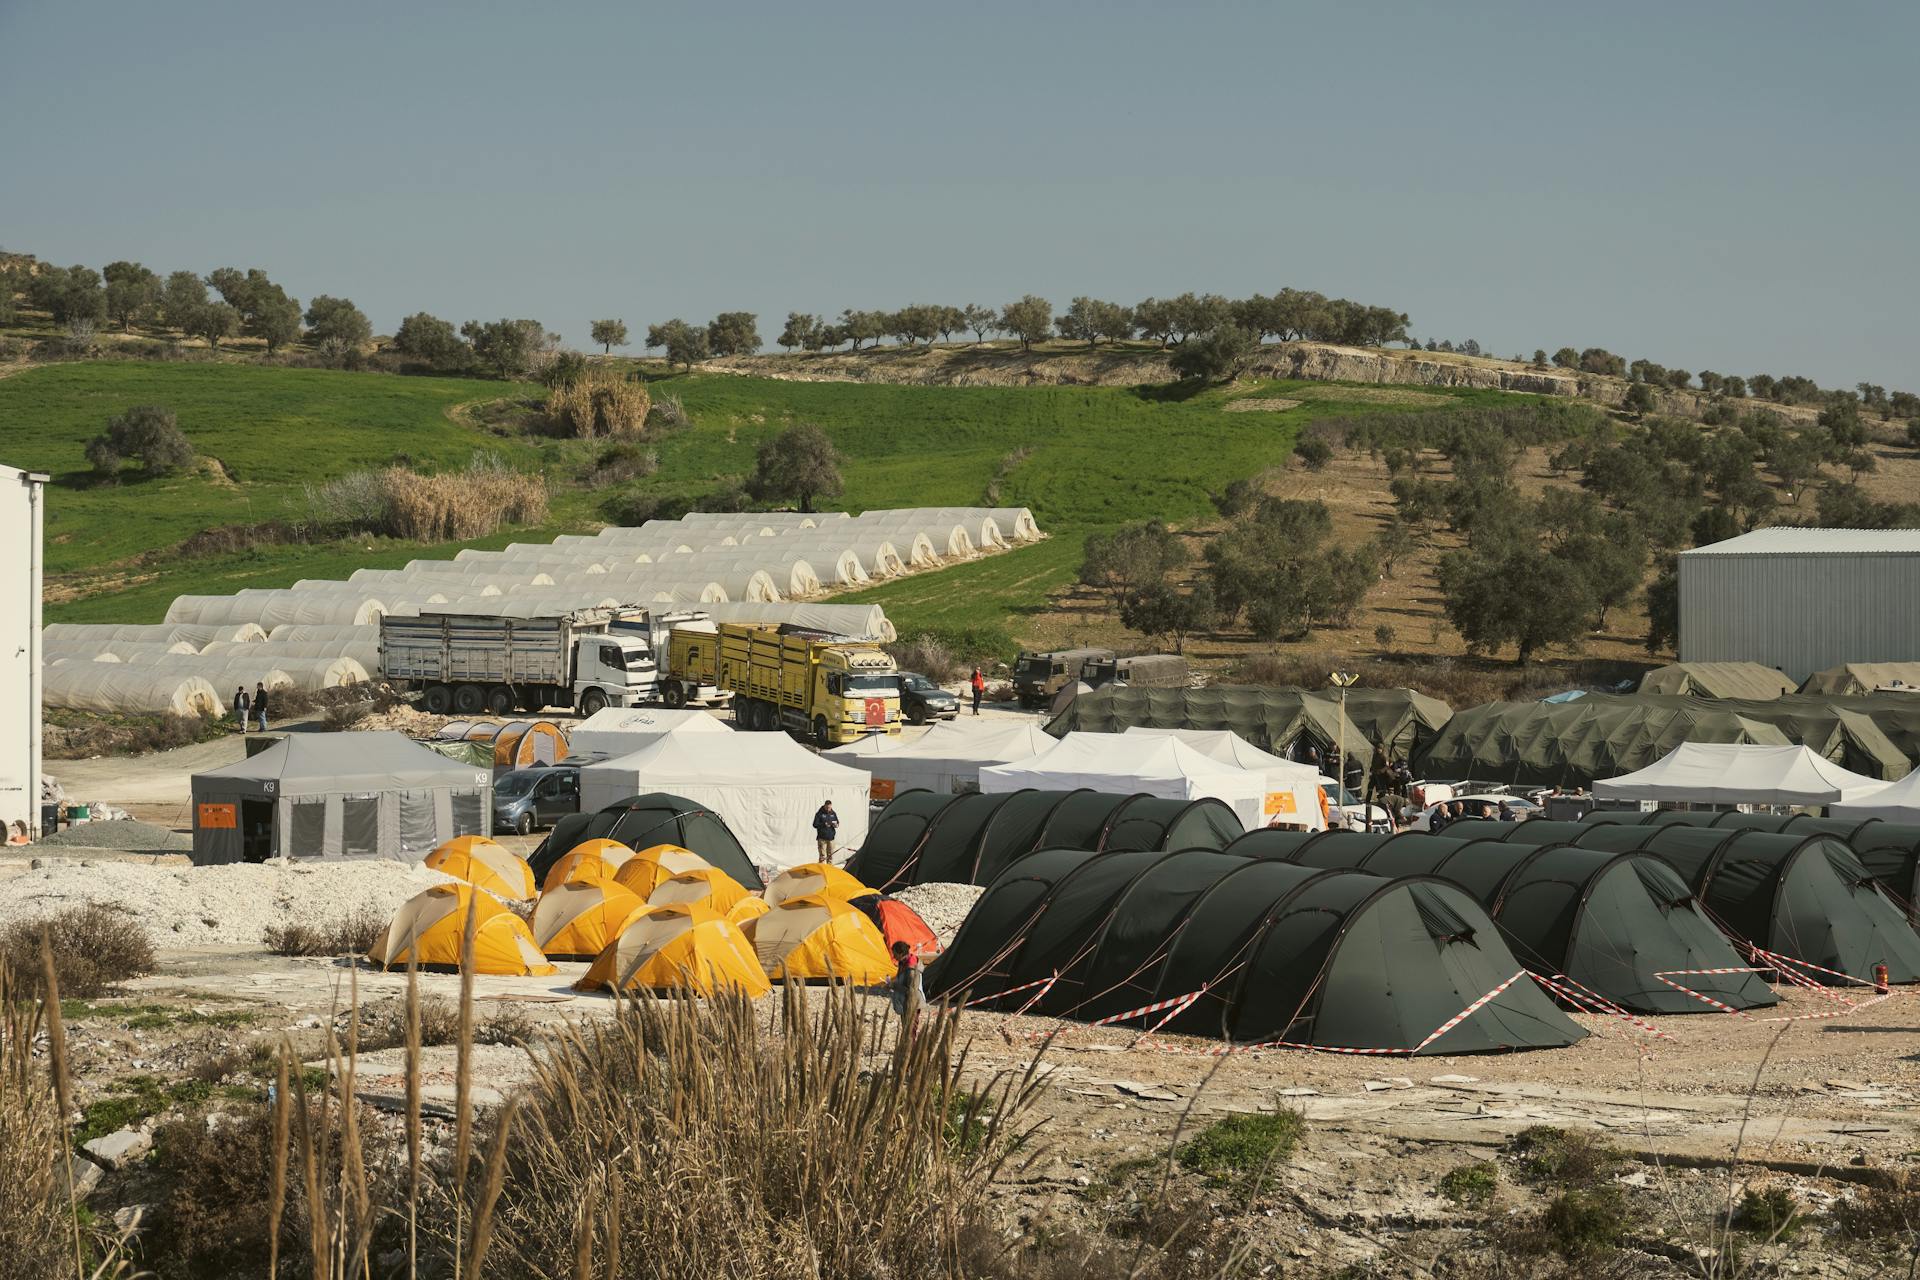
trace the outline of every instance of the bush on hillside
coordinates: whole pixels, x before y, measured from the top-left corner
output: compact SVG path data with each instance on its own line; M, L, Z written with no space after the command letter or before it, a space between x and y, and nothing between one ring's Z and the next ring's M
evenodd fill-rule
M350 473L321 485L307 487L307 500L317 522L326 526L425 542L482 538L508 525L537 524L547 519L548 497L544 476L512 470L494 455L477 455L465 470L426 476L404 467Z
M137 459L148 476L167 475L185 469L194 461L195 453L191 443L179 429L173 412L160 405L140 405L110 419L105 433L95 436L86 447L86 456L101 479L115 479L126 462Z
M116 905L90 903L43 916L14 921L0 935L0 964L11 969L21 995L38 995L43 988L42 936L50 940L54 972L63 998L94 998L121 981L153 973L155 961L153 949L145 929L131 912Z
M646 386L604 366L584 370L553 387L546 404L547 418L557 432L580 438L628 437L640 435L646 428L651 401ZM553 367L559 367L561 360L556 360Z

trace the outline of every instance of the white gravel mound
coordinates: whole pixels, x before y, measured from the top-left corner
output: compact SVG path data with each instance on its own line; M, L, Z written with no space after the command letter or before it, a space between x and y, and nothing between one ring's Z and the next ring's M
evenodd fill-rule
M984 890L982 886L952 883L924 883L903 889L891 895L914 910L936 934L943 948L950 945L960 926Z
M266 928L296 920L325 925L359 910L388 916L409 897L450 878L419 865L388 861L263 863L191 867L158 867L118 862L65 861L6 880L0 894L0 925L36 918L89 902L119 905L144 924L157 950L260 945Z

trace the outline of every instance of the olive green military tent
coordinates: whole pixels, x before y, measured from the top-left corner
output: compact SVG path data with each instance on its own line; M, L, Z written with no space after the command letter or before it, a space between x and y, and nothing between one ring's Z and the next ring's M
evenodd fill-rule
M1583 848L1654 853L1673 865L1714 920L1734 938L1812 968L1799 972L1818 981L1836 981L1819 970L1843 973L1859 981L1871 980L1875 964L1886 963L1893 982L1920 982L1920 936L1848 846L1837 837L1816 832L1770 832L1743 826L1723 828L1694 826L1670 811L1652 814L1593 815L1596 820L1578 823L1535 821L1517 824L1474 822L1455 824L1447 834L1465 839L1482 837L1531 844L1571 843Z
M1214 799L1180 800L1148 795L1030 789L1005 793L976 793L956 796L916 790L900 795L872 823L866 840L848 863L848 871L865 884L882 887L934 882L988 884L1018 860L1041 848L1073 848L1087 851L1162 850L1181 848L1220 848L1243 833L1241 824L1228 806Z
M1896 780L1910 771L1910 754L1891 737L1867 710L1848 706L1838 699L1785 695L1760 699L1736 698L1709 699L1683 695L1642 693L1634 695L1599 695L1595 705L1644 706L1698 713L1719 710L1778 729L1792 743L1803 745L1844 768L1879 779Z
M1638 690L1644 694L1688 695L1709 698L1767 699L1794 692L1794 684L1776 669L1754 662L1681 662L1653 669L1643 676Z
M591 813L571 814L561 818L528 860L537 878L543 879L554 864L577 846L591 839L612 839L637 852L663 843L688 849L751 890L763 883L749 855L721 816L686 797L660 792L636 795Z
M1843 841L1892 900L1906 911L1909 920L1920 920L1920 825L1844 816L1823 818L1805 814L1782 815L1755 813L1665 810L1651 813L1590 814L1589 822L1607 821L1627 825L1677 825L1729 830L1750 830L1799 835L1827 835Z
M1595 695L1567 703L1495 702L1457 712L1414 766L1430 778L1576 787L1646 767L1683 742L1789 745L1786 736L1772 725L1735 713L1707 699L1676 699L1668 706L1657 700L1617 698Z
M1047 849L1023 858L990 884L951 945L926 972L929 995L962 995L995 1006L1091 1020L1161 1001L1193 997L1162 1029L1262 1045L1277 1042L1322 1048L1444 1054L1571 1045L1585 1034L1528 980L1513 981L1521 967L1477 903L1456 886L1428 878L1391 880L1356 871L1319 870L1205 850L1109 852ZM1048 983L1040 992L1015 990L1033 982Z
M1344 708L1347 715L1370 742L1384 745L1392 759L1410 760L1434 738L1453 716L1453 708L1441 700L1408 688L1375 688L1354 686L1345 691ZM1331 687L1317 692L1337 707L1342 705L1341 689Z
M1470 892L1500 927L1511 950L1531 970L1549 978L1564 977L1630 1011L1654 1014L1707 1012L1710 1007L1657 976L1682 970L1739 970L1746 965L1716 926L1701 912L1689 887L1663 859L1642 852L1604 852L1567 845L1533 845L1452 838L1453 827L1446 837L1411 831L1403 834L1252 832L1227 847L1227 853L1280 859L1311 867L1356 869L1388 877L1433 876ZM1752 972L1698 974L1676 979L1690 988L1741 1010L1776 1003L1771 989Z
M1337 698L1300 689L1218 686L1202 689L1149 689L1107 686L1080 694L1048 723L1046 731L1060 738L1073 731L1121 732L1132 726L1218 730L1227 728L1262 750L1293 758L1310 745L1326 760L1337 744L1352 758L1363 763L1371 759L1371 743L1350 717L1342 716Z
M1883 662L1879 663L1849 663L1815 672L1802 683L1799 691L1804 694L1823 695L1861 695L1889 689L1920 693L1920 662Z

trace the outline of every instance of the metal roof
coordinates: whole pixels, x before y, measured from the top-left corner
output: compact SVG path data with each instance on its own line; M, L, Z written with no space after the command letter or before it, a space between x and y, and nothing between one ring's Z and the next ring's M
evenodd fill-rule
M1683 552L1682 557L1754 554L1815 554L1838 555L1889 554L1920 554L1920 529L1841 529L1780 526L1760 529L1723 541Z

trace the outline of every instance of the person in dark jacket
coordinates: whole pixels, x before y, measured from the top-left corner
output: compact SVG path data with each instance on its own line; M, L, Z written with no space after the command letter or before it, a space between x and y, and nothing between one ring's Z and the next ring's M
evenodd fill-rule
M232 704L235 713L237 725L244 732L249 728L249 714L250 704L249 697L243 686L238 686L236 690Z
M259 731L264 732L268 731L268 695L263 682L257 684L252 700L253 709L257 717Z
M820 862L830 862L835 848L835 839L840 823L840 819L830 799L822 804L813 817L813 826L815 833L819 858Z

